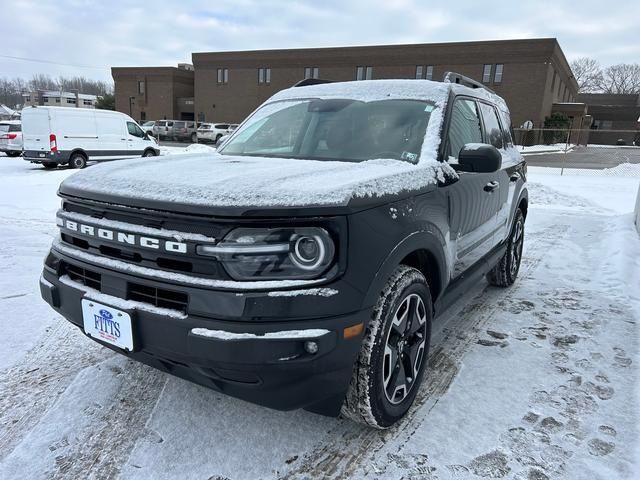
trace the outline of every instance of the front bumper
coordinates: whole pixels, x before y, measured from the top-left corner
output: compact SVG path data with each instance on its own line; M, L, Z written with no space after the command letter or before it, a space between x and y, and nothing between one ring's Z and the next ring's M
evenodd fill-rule
M369 309L342 314L306 318L292 312L329 313L329 305L341 303L339 298L319 296L273 296L266 292L237 292L182 286L189 296L188 311L168 314L160 308L128 308L133 324L134 350L130 353L104 343L109 348L164 371L238 398L279 410L303 408L327 415L338 415L351 378L353 364L360 349L362 334L346 339L343 335L344 329L367 321L371 313ZM52 248L47 264L53 256L55 264L88 268L101 275L101 293L70 279L57 267L45 266L40 284L42 297L58 312L72 323L82 329L83 321L81 303L83 297L107 304L120 308L118 302L127 297L127 284L132 275L81 262ZM135 281L151 288L176 288L166 282L134 277ZM314 341L318 349L314 355L305 350L305 341Z

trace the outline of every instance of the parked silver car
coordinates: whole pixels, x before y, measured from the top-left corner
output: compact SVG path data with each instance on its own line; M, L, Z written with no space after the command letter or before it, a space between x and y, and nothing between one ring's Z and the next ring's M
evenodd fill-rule
M228 134L238 126L236 124L216 123L201 123L197 131L197 136L198 142L205 143L213 143L217 144L222 137Z
M23 139L21 126L21 122L18 120L7 120L3 121L0 121L0 152L4 152L8 157L17 157L22 153L23 147Z

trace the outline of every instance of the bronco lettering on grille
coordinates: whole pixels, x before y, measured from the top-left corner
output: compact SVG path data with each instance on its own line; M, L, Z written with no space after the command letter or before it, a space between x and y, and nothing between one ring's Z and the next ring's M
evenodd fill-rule
M187 254L187 243L137 235L132 233L128 233L82 224L78 222L64 219L63 226L67 229L82 235L94 237L128 245L157 250L163 250L172 253Z

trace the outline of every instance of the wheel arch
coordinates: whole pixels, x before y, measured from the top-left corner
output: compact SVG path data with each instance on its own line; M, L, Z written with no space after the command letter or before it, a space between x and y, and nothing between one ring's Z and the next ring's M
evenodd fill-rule
M72 150L69 155L69 162L70 162L72 157L76 154L81 154L88 162L89 158L89 157L85 150L81 148L76 148Z
M370 285L365 298L365 305L374 305L386 283L398 266L403 264L417 269L424 275L428 282L434 305L446 286L448 268L443 246L444 242L436 233L427 231L412 233L403 239L393 250L384 261Z
M526 219L528 211L528 193L527 188L523 189L520 195L517 206L522 210L524 218Z

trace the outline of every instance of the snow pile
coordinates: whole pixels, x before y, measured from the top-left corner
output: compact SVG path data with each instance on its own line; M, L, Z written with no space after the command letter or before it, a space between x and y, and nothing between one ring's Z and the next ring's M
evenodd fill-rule
M556 144L524 146L520 145L517 146L518 150L523 154L530 154L553 153L567 153L571 151L575 148L575 144L557 143Z
M640 186L639 186L636 200L635 213L635 224L639 234L640 234Z
M178 155L194 153L213 153L217 150L215 148L207 145L201 144L191 144L185 147L167 146L159 146L161 156L172 155Z

